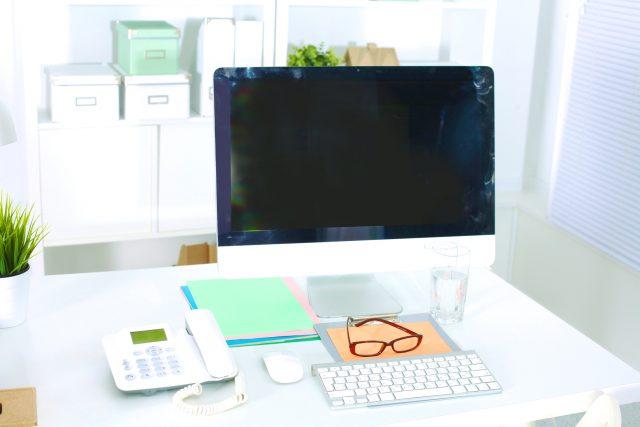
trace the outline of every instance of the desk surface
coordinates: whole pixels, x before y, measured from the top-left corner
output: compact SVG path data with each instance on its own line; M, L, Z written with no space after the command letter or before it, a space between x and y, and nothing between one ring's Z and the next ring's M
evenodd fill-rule
M640 400L640 374L489 271L474 271L471 276L465 321L460 324L444 328L462 349L476 349L505 389L498 395L332 412L324 400L319 386L308 370L303 381L292 385L277 385L269 379L261 359L263 353L272 349L288 349L299 355L306 365L332 361L319 341L281 345L235 348L233 352L247 379L248 403L238 409L216 416L215 425L322 425L341 426L394 424L429 418L429 425L474 424L524 421L583 411L600 389L612 393L622 404ZM151 396L122 394L114 385L101 345L101 337L125 327L165 320L175 328L183 326L183 314L187 307L178 287L187 280L214 277L217 273L214 265L43 277L32 284L28 322L15 328L0 330L0 388L36 386L39 423L44 426L106 426L151 425L164 426L211 425L212 421L178 414L171 405L172 392L161 392ZM420 274L383 274L384 285L404 304L405 313L424 311L427 303L419 284ZM201 402L207 402L231 392L231 384L207 384Z

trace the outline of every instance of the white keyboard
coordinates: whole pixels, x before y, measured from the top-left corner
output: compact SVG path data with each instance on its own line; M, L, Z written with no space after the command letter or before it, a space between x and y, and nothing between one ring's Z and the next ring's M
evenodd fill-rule
M318 377L332 408L338 409L371 406L448 398L452 398L481 395L501 392L502 388L482 361L474 351L464 351L429 357L417 356L388 359L375 359L368 363L364 361L352 362L337 362L312 366L312 373Z

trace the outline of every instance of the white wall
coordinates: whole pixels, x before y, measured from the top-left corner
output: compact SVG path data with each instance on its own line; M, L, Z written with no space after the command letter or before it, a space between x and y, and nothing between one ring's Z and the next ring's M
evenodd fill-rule
M15 73L14 44L13 1L0 1L0 99L13 112L17 111L17 97ZM19 140L18 143L0 147L0 188L10 194L15 200L23 202L27 200L27 175L25 142ZM15 121L15 112L13 116Z
M579 0L540 0L540 14L524 166L524 190L530 192L511 201L515 207L511 216L503 213L497 217L497 258L494 270L543 305L635 368L640 370L640 310L637 305L640 300L640 273L617 261L575 236L549 223L546 217L547 194L550 186L561 94L561 81L564 70L566 53L571 50L571 41L567 38L579 10Z
M522 189L524 156L527 139L527 133L534 64L534 54L536 46L540 5L544 0L498 0L497 5L496 28L494 51L495 91L496 143L496 183L497 191L518 191Z
M511 281L517 287L563 319L635 368L640 370L640 310L637 305L640 300L640 273L606 255L589 244L551 224L543 217L518 209L514 232L513 263L511 267Z
M560 107L559 102L561 95L561 82L565 57L568 27L571 18L570 11L578 8L578 0L541 0L541 6L533 80L533 91L531 97L530 113L527 144L525 154L523 186L525 190L547 195L550 186L551 174L556 136L557 119Z

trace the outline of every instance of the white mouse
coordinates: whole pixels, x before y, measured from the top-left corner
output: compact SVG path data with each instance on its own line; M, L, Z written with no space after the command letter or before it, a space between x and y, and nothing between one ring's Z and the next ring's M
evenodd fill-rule
M263 355L263 359L270 377L274 381L278 383L285 384L294 383L299 381L303 378L304 374L303 366L299 358L288 352L270 352Z

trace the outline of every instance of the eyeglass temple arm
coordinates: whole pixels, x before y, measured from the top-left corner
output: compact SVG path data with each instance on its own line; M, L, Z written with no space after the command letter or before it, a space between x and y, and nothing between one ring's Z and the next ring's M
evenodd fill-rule
M393 322L391 322L381 318L373 318L369 319L366 319L354 325L357 327L361 326L370 322L375 322L373 321L381 322L386 324L397 328L412 335L417 336L422 336L422 335L403 326ZM348 328L347 329L347 333L349 333Z

